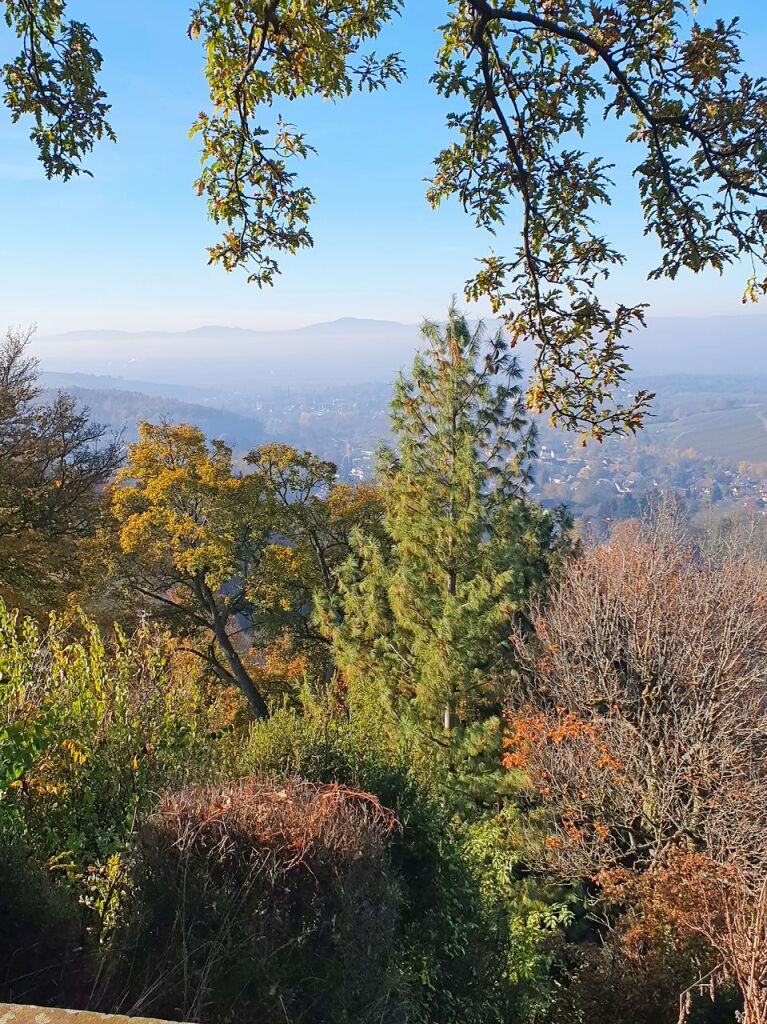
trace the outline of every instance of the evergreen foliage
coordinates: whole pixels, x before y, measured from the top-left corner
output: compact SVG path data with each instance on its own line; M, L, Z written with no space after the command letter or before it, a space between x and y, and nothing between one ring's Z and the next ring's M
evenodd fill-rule
M487 742L496 747L499 703L511 664L507 639L512 623L543 584L554 563L567 546L566 519L545 512L526 497L534 451L535 431L525 416L518 364L500 332L489 339L481 323L473 329L454 305L444 326L424 324L425 353L417 355L411 375L398 378L391 409L396 450L381 449L379 460L382 495L386 506L383 539L357 533L353 554L341 571L340 598L324 611L325 628L332 639L337 666L348 685L372 687L388 698L402 721L415 724L430 753L458 770L461 749L476 748L473 771Z
M408 983L411 1020L444 1024L503 1022L537 1023L556 997L553 969L559 959L574 909L560 890L525 876L514 808L501 815L491 811L464 822L445 798L445 781L438 765L414 767L418 761L412 733L397 727L396 717L382 705L373 687L348 690L336 683L325 689L304 688L299 705L276 710L267 722L253 725L240 768L280 779L285 773L324 783L338 783L372 793L394 811L402 829L391 836L390 858L400 889L399 963Z

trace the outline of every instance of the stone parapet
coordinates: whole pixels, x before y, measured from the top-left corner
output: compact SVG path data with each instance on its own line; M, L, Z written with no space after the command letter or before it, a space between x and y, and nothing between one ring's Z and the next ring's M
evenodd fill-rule
M100 1014L88 1011L77 1011L0 1003L0 1024L168 1024L152 1019Z

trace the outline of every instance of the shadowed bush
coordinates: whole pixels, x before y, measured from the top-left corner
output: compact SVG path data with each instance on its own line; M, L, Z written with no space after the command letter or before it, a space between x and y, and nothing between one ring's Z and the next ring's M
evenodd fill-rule
M254 724L240 763L242 772L280 779L286 774L321 783L337 783L375 794L383 804L393 809L403 828L393 833L389 851L391 866L400 886L399 965L409 984L409 1021L413 1024L493 1024L540 1020L541 1006L548 1002L548 989L541 994L537 987L548 961L551 925L527 925L535 911L513 877L517 857L496 845L497 828L483 818L466 827L453 811L451 794L439 783L439 760L419 761L409 735L403 735L372 687L339 687L337 683L318 693L306 688L301 695L301 707L276 709L268 721Z
M44 1005L68 1000L72 1005L78 1000L80 987L84 982L85 957L80 945L79 909L70 894L54 887L49 873L10 825L3 822L0 826L0 1002L33 1002Z
M407 1019L404 987L396 967L400 893L389 864L388 847L391 834L399 828L395 816L371 796L336 785L318 785L296 780L278 782L249 778L218 788L191 787L165 798L141 832L131 910L117 941L108 976L106 1002L113 1008L213 1024L258 1024L288 1019L292 1024L395 1022Z

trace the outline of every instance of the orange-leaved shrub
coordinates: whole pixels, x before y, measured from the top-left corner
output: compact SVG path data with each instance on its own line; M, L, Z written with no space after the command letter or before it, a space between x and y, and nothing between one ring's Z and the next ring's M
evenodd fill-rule
M678 522L664 513L652 521L620 525L607 542L566 565L546 604L532 610L533 637L514 640L523 679L508 699L504 765L525 781L544 828L537 840L545 867L564 880L579 879L600 902L600 938L609 932L609 941L587 967L586 985L578 983L583 1020L604 1004L611 1020L625 1019L607 1004L612 1000L633 1021L646 1020L631 1007L651 1008L651 1021L693 1020L695 983L738 991L744 1024L767 1024L767 711L767 561L739 543L713 544L680 531ZM668 968L679 952L689 963L679 974L675 1000ZM610 977L635 977L638 990L612 991ZM653 999L631 997L631 991L653 993Z

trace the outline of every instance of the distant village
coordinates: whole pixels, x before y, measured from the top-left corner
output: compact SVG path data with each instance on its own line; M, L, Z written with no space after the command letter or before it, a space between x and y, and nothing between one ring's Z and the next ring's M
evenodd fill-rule
M577 437L563 436L554 443L539 444L532 493L549 506L568 505L576 516L588 519L619 519L638 514L645 503L654 495L675 494L694 512L716 505L722 510L738 507L767 515L767 463L729 463L725 460L706 458L693 451L676 452L649 445L634 439L582 446ZM375 446L364 447L329 437L326 443L329 458L335 450L344 452L337 460L340 479L363 482L372 478L375 464Z
M602 445L590 441L584 448L579 437L540 424L532 493L548 506L567 505L576 517L589 521L607 521L635 516L654 497L674 493L693 514L707 510L722 512L738 509L767 514L767 430L740 439L738 416L752 410L761 411L765 384L758 380L681 377L653 380L651 389L657 392L652 424L634 437L608 438ZM378 444L389 440L388 408L392 390L388 384L370 384L302 392L277 387L257 396L212 394L205 405L114 389L69 388L91 410L93 418L112 427L127 441L135 440L137 419L194 422L212 436L222 438L240 454L265 441L278 440L312 452L337 464L339 479L355 483L373 478ZM720 442L718 414L728 416L727 448L735 458L714 457L676 443L683 425L710 416L709 436Z

